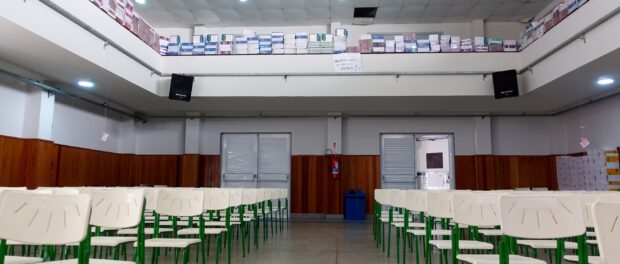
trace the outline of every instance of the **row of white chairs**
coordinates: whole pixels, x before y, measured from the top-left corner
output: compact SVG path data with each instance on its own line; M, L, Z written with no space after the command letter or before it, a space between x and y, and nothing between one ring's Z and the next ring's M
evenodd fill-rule
M222 250L222 240L227 241L228 259L230 264L232 234L236 226L242 237L243 257L249 251L250 230L253 225L255 246L258 247L259 221L263 221L263 238L267 239L269 224L273 233L283 229L283 222L288 223L288 189L241 189L195 188L85 188L41 188L31 191L20 188L0 188L0 263L37 263L43 261L54 261L57 255L56 248L61 245L60 263L132 263L119 260L120 246L133 242L135 263L145 263L145 248L152 248L152 264L157 262L160 248L173 249L175 261L182 250L184 263L189 262L189 247L196 244L205 263L205 241L209 235L216 235L216 263ZM107 253L113 247L113 260L90 258L90 250L94 247L96 256L98 246L103 254L104 246ZM23 257L25 250L30 251L31 245L38 256ZM6 256L13 254L16 246L22 246L22 256ZM110 231L112 236L101 236L101 231ZM67 260L72 249L76 260Z
M439 259L441 263L507 263L531 264L547 263L538 257L538 250L544 250L548 253L550 262L560 263L564 260L581 263L620 263L620 253L604 249L620 244L620 226L617 231L614 227L620 213L620 194L616 192L488 191L433 191L377 189L375 193L375 218L373 231L378 246L383 244L384 251L387 243L388 257L390 252L391 231L395 228L397 262L405 262L408 242L410 251L415 250L416 264L424 256L427 264L433 259L432 248L439 249ZM587 245L600 250L600 256L588 256ZM385 240L385 228L387 224L389 240ZM422 255L418 249L418 241L422 246ZM568 250L575 251L575 255L567 255ZM463 239L462 235L468 235L470 239ZM448 258L448 251L452 251L452 257ZM550 252L555 250L555 256ZM599 208L611 208L607 210Z

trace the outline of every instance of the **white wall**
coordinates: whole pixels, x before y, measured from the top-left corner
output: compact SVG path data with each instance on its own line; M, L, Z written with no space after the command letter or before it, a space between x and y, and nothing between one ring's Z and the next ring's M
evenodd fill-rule
M581 111L578 109L561 115L556 118L553 128L559 135L562 131L566 131L564 136L558 140L554 140L554 149L562 150L564 148L563 153L572 153L584 151L579 144L579 140L583 135L591 141L591 147L610 147L615 148L620 146L620 96L617 96L585 107ZM583 129L580 128L582 124L581 120L583 120Z
M491 123L493 154L498 155L547 155L552 154L550 141L551 137L555 136L550 129L551 126L549 122L551 118L547 117L493 117Z
M23 137L24 124L27 101L29 96L29 88L13 81L8 80L4 78L0 78L0 135L3 135L15 137Z
M145 123L135 123L135 154L153 154L172 155L183 154L184 150L185 124L185 119L152 119Z
M222 118L215 118L211 119L203 119L201 123L200 150L201 154L220 154L220 133L233 132L288 132L292 133L292 155L323 155L326 148L325 143L327 140L327 123L326 118Z
M110 152L118 152L121 134L119 128L122 119L115 113L108 111L106 116L103 109L92 105L87 104L76 99L71 99L59 96L56 99L56 104L54 108L54 118L52 132L52 140L59 144ZM103 132L109 133L109 136L106 142L100 140Z

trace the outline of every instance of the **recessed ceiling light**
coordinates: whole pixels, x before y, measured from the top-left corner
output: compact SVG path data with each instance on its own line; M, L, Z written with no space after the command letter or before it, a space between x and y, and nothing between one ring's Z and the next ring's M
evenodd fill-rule
M136 3L141 4L145 4L146 2L146 0L135 0Z
M596 82L600 85L609 85L614 83L615 82L614 79L608 78L601 78Z
M96 85L91 81L84 80L80 81L79 80L78 84L80 87L87 88L92 88Z
M247 0L238 0L241 2L247 2Z

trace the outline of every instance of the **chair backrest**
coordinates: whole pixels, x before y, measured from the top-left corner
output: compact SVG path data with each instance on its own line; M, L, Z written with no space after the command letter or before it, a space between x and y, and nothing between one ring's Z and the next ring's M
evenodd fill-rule
M499 203L498 198L503 193L499 192L458 192L453 194L452 200L453 218L454 222L471 226L500 226L499 209Z
M288 189L281 188L283 189L279 189L280 193L279 198L282 199L287 199L288 197Z
M389 195L387 194L388 190L386 189L375 189L374 192L375 201L380 204L382 205L386 205L389 203L389 199L388 201L387 198Z
M586 192L579 195L581 202L582 211L584 215L584 222L587 227L594 227L594 223L593 223L591 207L595 202L600 201L620 201L620 195L612 193L606 192Z
M267 200L267 189L262 188L258 188L257 191L257 202L262 202Z
M516 191L530 191L532 190L528 187L519 187L514 189Z
M406 197L406 208L411 211L420 213L421 212L426 212L428 207L427 206L427 195L428 191L422 190L407 190L405 195Z
M578 236L585 234L585 228L579 196L575 195L547 195L534 193L526 194L516 194L500 195L499 202L501 230L505 234L514 237L536 239L553 239Z
M274 188L270 189L270 199L272 200L276 200L280 198L280 189L277 189Z
M70 195L79 194L80 192L81 191L77 188L65 187L40 187L35 190L35 192L42 194L63 194Z
M600 255L603 260L604 264L611 264L620 263L620 250L617 249L620 242L620 202L614 201L610 202L606 201L597 201L592 206L592 212L595 231L598 242L598 247L600 251Z
M91 195L92 201L92 209L90 221L91 225L110 228L128 228L136 226L140 223L144 201L144 191L139 189L129 189L117 188L119 189L104 190L102 189L85 191Z
M257 203L257 189L252 188L250 189L244 189L242 190L243 194L242 204L245 205L252 205Z
M241 205L243 200L243 189L233 188L232 189L228 189L229 191L230 199L229 206L232 207L237 207Z
M163 215L180 217L187 216L196 216L202 214L203 210L204 195L203 191L196 189L176 189L168 188L159 190L157 197L157 204L155 210L158 213Z
M405 208L406 202L406 192L405 190L401 190L393 189L395 190L390 190L390 200L389 205L393 207L400 208Z
M160 190L160 188L143 188L144 194L144 196L146 200L145 209L150 210L155 210L157 205L157 197Z
M86 236L90 215L91 198L89 194L58 195L42 194L34 192L18 191L5 191L0 194L0 234L0 238L29 244L42 245L61 245L81 242Z
M548 191L550 190L546 187L536 187L532 188L532 191Z
M427 195L427 211L428 215L440 218L452 218L452 198L455 192L445 191L430 191Z
M222 210L226 209L230 207L230 193L229 189L211 188L200 189L204 192L204 211L217 210Z

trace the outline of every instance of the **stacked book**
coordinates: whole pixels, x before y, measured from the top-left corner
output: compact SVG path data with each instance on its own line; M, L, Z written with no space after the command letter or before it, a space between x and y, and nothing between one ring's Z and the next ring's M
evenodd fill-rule
M404 35L395 35L394 38L395 52L400 53L406 52L405 51L405 46Z
M370 34L364 34L359 36L359 49L360 53L372 53L373 48L373 44L372 37Z
M441 35L439 40L440 48L441 52L451 52L450 48L450 44L451 36L449 35Z
M202 35L194 35L192 39L192 43L193 47L192 51L192 55L203 55L205 52L205 37Z
M285 53L284 48L284 33L282 32L273 32L271 36L272 54L283 54Z
M205 39L205 52L204 54L212 55L216 55L218 52L218 50L219 36L215 34L210 34L212 35L207 35Z
M430 52L439 52L441 51L439 39L439 35L437 34L431 34L429 36Z
M465 38L467 39L462 39L460 43L460 51L463 52L473 52L474 50L473 43L471 39L469 38Z
M403 36L405 48L405 52L409 53L413 53L418 52L416 37L415 33L407 33L403 35Z
M296 54L296 34L292 33L286 33L288 34L284 34L284 53L287 54Z
M167 49L166 55L177 56L175 55L180 55L180 43L181 41L180 36L176 35L171 35L173 36L170 36L168 44Z
M259 46L259 54L272 54L272 48L271 35L260 35L258 36Z
M450 52L460 52L461 39L460 36L451 36L450 45Z
M193 44L188 42L185 42L180 44L180 55L186 56L189 55L193 55Z
M258 36L254 35L250 36L247 36L248 54L258 54L260 53L260 49L259 40Z
M170 43L168 38L161 35L159 41L160 47L159 51L161 55L167 55L169 43Z
M347 45L348 31L345 29L339 28L335 30L334 43L334 53L346 53L347 51Z
M295 44L296 50L296 54L306 54L308 53L309 35L308 33L303 32L299 32L295 34L295 40L296 46Z
M503 52L503 43L501 39L497 38L490 38L488 42L489 47L489 51L494 52Z
M422 53L431 52L431 45L429 40L427 39L421 39L417 40L417 51Z
M386 50L385 39L384 35L377 34L373 34L372 37L372 53L385 53Z
M474 40L474 48L475 52L488 52L489 50L488 46L486 44L485 38L483 37L475 37Z
M235 37L234 45L233 54L242 54L240 55L248 54L248 38L246 37Z
M517 45L517 41L515 40L504 40L503 43L503 51L506 52L516 52L518 48Z
M233 50L233 46L235 35L223 34L219 43L218 51L218 55L231 55Z

